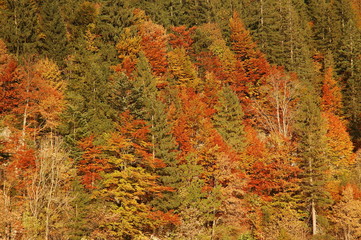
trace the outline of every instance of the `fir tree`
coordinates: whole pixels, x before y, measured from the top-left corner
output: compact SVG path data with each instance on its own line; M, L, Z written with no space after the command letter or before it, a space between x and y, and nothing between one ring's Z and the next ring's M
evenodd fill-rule
M144 55L140 53L140 55L134 76L135 80L134 85L134 89L138 95L138 99L136 99L138 109L132 109L134 115L141 119L146 120L149 125L152 144L151 149L153 158L161 159L166 165L165 167L157 170L157 172L160 176L159 182L166 187L176 187L175 184L178 180L175 174L177 165L176 158L176 150L177 148L175 140L171 133L171 129L167 120L166 107L158 98L158 91L156 87L156 80L151 71L150 65ZM176 206L174 202L175 188L171 191L165 192L165 198L157 199L155 205L162 210L168 211Z
M243 124L243 117L244 115L238 98L236 94L232 91L230 87L224 87L219 94L219 102L216 108L217 112L214 117L214 123L217 130L220 133L224 140L238 152L242 152L246 145L245 134Z
M309 83L305 83L301 93L301 97L298 108L298 115L296 121L296 134L298 138L298 152L301 160L300 167L303 171L300 175L302 180L302 184L301 189L306 209L310 216L312 227L312 234L314 235L319 233L319 225L317 221L318 217L330 202L330 198L325 190L325 182L326 178L324 173L327 169L327 161L325 151L327 147L325 138L326 130L324 126L324 121L321 115L319 94L316 90L316 88Z
M341 40L341 46L338 51L337 58L337 73L341 76L344 87L343 88L343 99L344 107L346 115L350 122L350 128L353 139L357 146L359 146L361 134L360 130L361 122L360 124L361 104L361 81L359 80L361 75L361 61L359 57L361 53L361 34L360 30L356 27L354 21L349 21L346 25L344 34Z
M100 51L101 51L105 61L115 64L117 57L117 53L115 47L119 40L119 38L125 27L130 27L132 23L132 4L128 1L114 1L102 0L100 8L100 13L96 21L95 33L100 36L101 40L100 45Z
M18 57L23 54L35 54L36 52L35 48L37 39L38 32L37 9L36 2L31 0L20 0L16 1L4 1L2 8L0 8L1 19L0 20L2 27L0 30L0 37L7 43L9 50L13 53Z
M63 65L65 57L67 56L68 52L65 24L60 12L59 5L58 1L51 0L47 0L42 2L40 10L40 22L41 30L40 37L38 45L40 53L45 56L52 59L56 60L59 65Z
M68 121L63 125L62 129L63 133L67 135L68 140L75 141L73 144L80 139L86 136L93 134L97 136L101 135L111 130L113 126L111 119L112 111L108 101L109 95L108 87L109 87L107 80L109 75L109 69L102 62L97 50L89 41L84 40L79 43L79 48L76 53L67 63L66 71L68 78L68 84L66 92L66 96L68 103L68 107L64 114Z

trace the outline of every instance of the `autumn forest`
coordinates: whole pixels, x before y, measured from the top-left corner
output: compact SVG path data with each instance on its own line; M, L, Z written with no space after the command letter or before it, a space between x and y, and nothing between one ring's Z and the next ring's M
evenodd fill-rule
M361 2L356 0L0 0L0 239L9 240L290 240L361 240L361 93Z

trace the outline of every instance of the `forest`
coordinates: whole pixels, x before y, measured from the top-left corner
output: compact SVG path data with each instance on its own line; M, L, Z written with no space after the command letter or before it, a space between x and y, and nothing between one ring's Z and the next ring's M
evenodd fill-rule
M0 239L9 240L259 240L361 240L361 1L357 0L0 0Z

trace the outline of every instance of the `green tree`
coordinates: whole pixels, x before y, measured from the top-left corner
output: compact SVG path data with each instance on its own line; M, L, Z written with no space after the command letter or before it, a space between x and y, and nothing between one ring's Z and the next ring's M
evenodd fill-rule
M211 234L212 234L207 223L212 223L216 218L214 209L219 209L221 197L218 187L208 191L204 191L205 181L200 177L204 170L202 166L197 164L198 159L195 155L191 154L185 158L185 162L178 167L177 174L180 181L178 183L178 197L179 205L175 212L179 214L181 218L181 225L176 229L175 233L177 239L189 239L196 238L205 239L210 238Z
M103 0L99 3L101 4L99 16L97 17L96 22L95 33L100 36L101 40L99 46L102 53L106 61L110 62L112 65L116 65L117 55L116 49L115 47L119 40L121 34L124 30L125 27L130 27L132 23L133 15L132 11L133 5L131 1L121 1L107 0Z
M156 85L157 80L152 73L150 64L144 54L140 54L133 77L134 77L134 86L132 90L134 93L134 104L130 106L134 106L137 108L130 108L131 112L140 119L145 120L149 126L151 142L151 151L154 159L161 159L165 164L164 168L155 169L159 177L159 185L166 187L174 187L170 191L164 192L164 196L162 198L158 198L152 203L156 208L166 212L177 207L178 204L176 199L177 191L175 183L180 181L176 174L177 168L177 163L176 156L177 146L174 138L171 132L171 127L168 122L165 104L159 99L159 94Z
M66 55L67 57L68 52L65 23L62 17L59 7L59 1L47 0L46 1L42 1L40 9L40 31L38 43L39 52L46 57L54 59L61 66L63 65Z
M317 221L320 215L330 201L328 194L325 189L325 183L326 177L324 173L327 169L327 161L325 151L327 147L325 138L326 130L324 124L324 120L321 115L320 104L320 99L318 91L309 83L304 83L300 97L300 101L298 107L298 112L295 129L298 140L298 155L301 161L299 166L303 171L300 175L302 182L301 190L306 211L310 216L312 227L312 234L314 235L319 233L319 225Z
M3 5L0 9L0 16L1 14L0 22L2 26L0 30L0 37L6 42L10 52L14 54L18 57L23 54L35 54L36 52L35 48L38 34L37 7L36 2L31 0L21 0L17 1L3 1Z
M309 71L310 57L309 47L310 31L307 21L306 10L306 6L303 1L294 0L268 1L260 0L258 4L250 4L251 8L256 6L255 13L253 20L248 20L248 25L254 34L255 40L259 42L261 49L266 55L270 63L284 66L287 70L294 71L301 75L305 75Z
M337 72L341 77L344 85L343 88L343 99L344 107L346 115L350 122L350 132L353 139L356 145L359 146L360 142L361 134L360 130L361 122L360 124L361 104L361 81L359 81L361 74L361 62L360 58L361 50L361 33L353 21L346 22L345 32L342 37L341 41L341 45L338 51L337 57L336 59L338 60L336 64L337 68Z
M102 62L98 49L85 39L79 43L78 48L74 55L67 62L66 71L68 83L66 93L66 98L68 102L68 106L63 116L68 120L62 126L63 134L67 134L67 140L74 144L83 137L93 134L98 137L114 128L111 119L113 113L108 101L109 95L109 83L108 85L109 69Z
M242 152L247 144L246 141L243 123L243 112L237 96L231 89L232 88L225 86L219 93L219 102L216 108L217 112L214 116L214 124L218 132L220 133L224 140L238 152Z

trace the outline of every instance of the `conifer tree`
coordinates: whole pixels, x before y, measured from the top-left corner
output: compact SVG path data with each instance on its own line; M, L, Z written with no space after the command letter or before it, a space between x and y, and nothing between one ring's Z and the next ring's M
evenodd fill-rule
M308 6L312 22L312 27L313 39L315 43L315 47L320 51L324 53L328 51L334 51L337 47L341 32L341 28L339 16L336 10L335 2L313 0L308 2Z
M326 133L324 125L324 120L321 115L320 103L320 99L315 87L310 84L304 83L298 108L298 111L295 128L298 139L298 148L299 158L301 159L300 168L304 171L300 174L302 181L301 190L306 209L305 210L309 213L313 236L319 232L319 225L317 221L317 216L323 213L321 212L330 202L328 194L325 190L325 183L326 177L324 174L328 167L325 153L325 149L327 148L325 136Z
M133 87L134 95L134 108L130 108L131 111L137 118L145 120L149 126L150 132L150 136L152 145L150 150L154 159L161 159L165 164L164 168L157 169L156 172L159 176L159 184L165 187L174 187L171 191L164 192L164 197L157 199L152 203L154 207L165 212L175 208L180 203L177 203L178 199L176 199L177 189L176 183L179 182L179 178L176 173L177 169L176 152L177 146L174 138L172 135L170 126L167 119L166 108L164 104L160 100L158 96L158 90L155 85L157 81L151 70L151 67L145 55L141 53L138 60L135 71L133 75L134 79Z
M131 26L133 14L132 13L132 4L128 1L116 1L104 0L100 2L100 12L96 22L95 33L100 36L101 40L100 45L100 50L106 61L111 63L112 65L116 65L117 54L115 46L118 42L122 32L124 31L124 28Z
M271 64L283 65L287 71L294 71L301 75L306 75L309 70L310 58L309 46L308 42L310 38L310 30L307 24L306 7L303 1L291 1L287 0L277 1L266 1L260 0L256 12L256 19L250 22L249 24L254 33L255 39L259 42L262 52L266 54L267 58Z
M66 94L66 99L68 102L68 107L64 114L69 120L62 126L62 130L67 136L69 141L75 143L82 138L90 134L93 134L98 136L111 130L113 127L111 119L112 111L108 101L108 86L107 81L109 74L109 70L106 65L102 64L100 55L97 48L86 38L81 41L79 40L77 51L67 63L66 71L68 78L68 82Z
M219 93L219 102L216 108L217 112L214 117L214 123L217 130L228 144L233 147L235 151L239 152L243 151L247 143L246 142L244 129L243 124L243 112L237 96L230 88L231 87L225 86Z
M39 33L40 37L39 36L38 44L39 52L43 55L47 57L55 60L59 64L63 66L64 60L68 53L68 43L66 37L66 30L64 21L60 12L59 5L58 1L46 0L41 3L40 12L40 24L41 32Z
M18 1L4 1L3 5L0 10L1 16L1 25L3 26L0 31L0 36L7 44L10 52L14 54L18 57L24 54L36 54L36 44L38 32L37 7L36 2L31 0L20 0Z
M343 102L346 115L350 122L350 127L351 135L353 139L357 146L359 146L361 133L360 132L360 127L361 99L360 95L361 89L361 81L359 81L361 74L361 62L359 56L361 52L361 43L360 39L361 34L359 29L355 25L354 21L350 21L346 23L345 32L342 37L341 42L341 46L338 51L337 58L337 72L341 77L344 85L343 90Z

